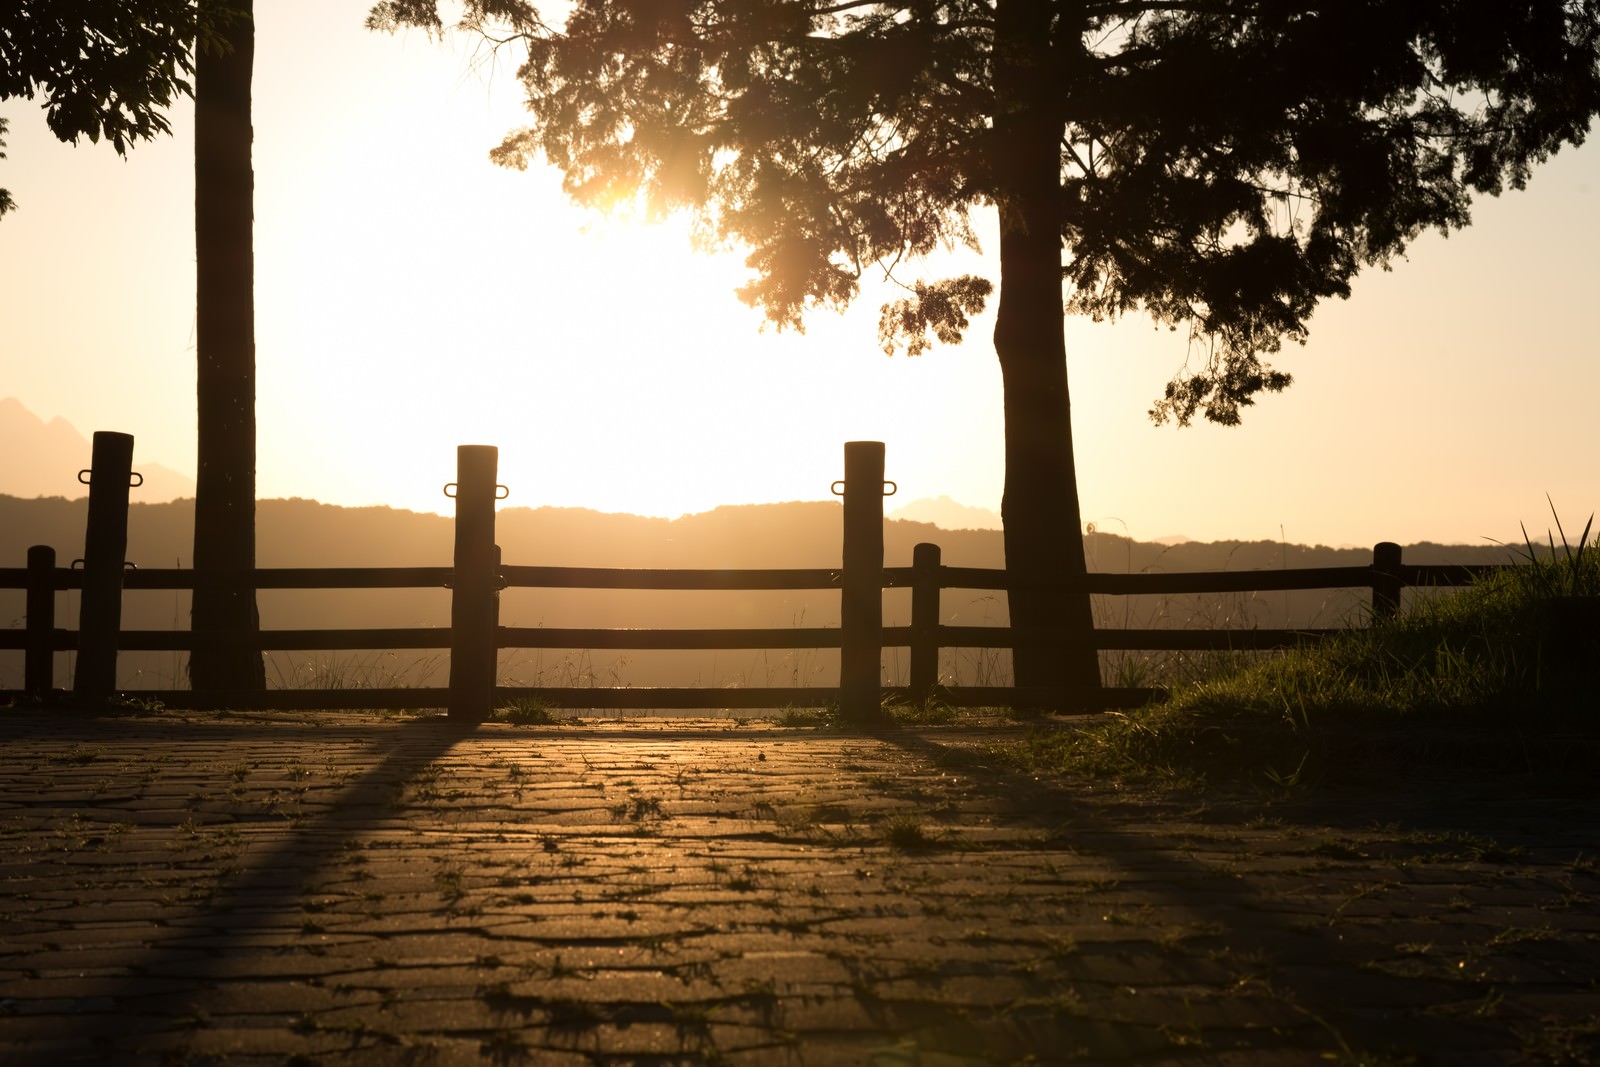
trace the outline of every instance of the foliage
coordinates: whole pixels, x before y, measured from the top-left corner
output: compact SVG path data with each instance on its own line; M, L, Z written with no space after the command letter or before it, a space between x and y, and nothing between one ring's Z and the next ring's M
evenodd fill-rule
M131 143L171 131L165 112L179 95L193 95L194 55L197 40L203 48L221 46L220 31L238 16L230 4L189 0L22 0L0 6L0 100L44 96L47 125L60 140L75 143L83 136L96 143L103 137L122 155ZM0 216L12 205L9 195L0 190Z
M0 218L15 207L14 201L9 191L0 188ZM5 145L4 134L7 128L7 120L0 118L0 149L3 149ZM6 155L4 151L0 151L0 159L5 159Z
M492 717L494 721L522 726L541 725L553 725L560 722L546 704L536 698L519 697L514 699L506 706L495 709Z
M1526 526L1522 527L1525 547L1521 555L1525 565L1514 572L1530 596L1545 599L1568 597L1600 597L1600 562L1594 553L1600 538L1591 544L1590 535L1594 522L1594 514L1590 516L1579 536L1576 548L1569 544L1564 530L1552 502L1552 511L1557 530L1561 536L1560 550L1555 543L1555 534L1547 531L1548 555L1541 557L1527 533Z
M994 210L999 224L999 296L993 335L1006 395L1004 521L1012 625L1092 630L1083 554L1062 320L1064 311L1108 319L1139 311L1188 334L1199 365L1183 367L1150 412L1155 421L1236 423L1258 393L1282 390L1291 378L1262 361L1286 340L1303 341L1316 303L1348 294L1355 273L1398 256L1420 232L1466 225L1470 196L1524 185L1532 164L1584 136L1600 105L1600 0L1347 0L1334 4L1289 0L673 0L572 0L558 29L529 0L463 0L461 27L492 45L524 52L518 71L533 121L489 153L496 163L519 168L540 156L563 172L568 194L598 209L691 213L701 245L745 248L752 277L737 292L779 328L799 328L807 311L847 306L871 269L906 288L880 312L880 343L890 351L958 341L995 288L977 276L906 283L895 272L952 246L977 247L972 212ZM1099 666L1085 641L1067 653L1020 647L1013 656L1017 684L1060 692L1096 685ZM436 0L383 0L370 9L369 27L444 32Z
M1302 340L1315 302L1347 294L1358 269L1394 258L1424 229L1465 226L1470 196L1524 185L1531 164L1584 135L1600 104L1598 0L1472 0L1308 2L1117 0L1023 4L989 0L915 0L903 3L774 3L767 0L578 0L560 31L525 0L465 0L462 26L527 50L520 76L534 120L493 151L496 162L522 168L538 153L565 172L567 192L591 206L695 211L707 242L746 245L755 278L740 292L779 325L798 326L806 308L847 304L871 264L887 270L950 245L974 244L970 211L993 205L1004 215L1026 173L997 131L1011 113L1035 109L1061 145L1054 166L1069 310L1101 318L1140 310L1192 334L1205 358L1170 384L1153 417L1233 423L1257 392L1281 389L1290 379L1260 361L1286 339ZM918 285L884 312L884 341L922 350L926 330L955 341L990 290L971 277ZM434 0L375 4L369 26L443 28Z
M1420 600L1403 615L1187 685L1163 705L1115 715L1085 728L1039 730L1026 741L1002 748L1003 755L1032 768L1068 773L1192 783L1204 779L1266 783L1394 773L1397 762L1432 766L1510 762L1523 771L1536 748L1549 760L1576 765L1595 754L1600 738L1593 712L1600 668L1597 634L1573 633L1552 606L1575 589L1600 589L1599 539L1545 554L1530 551L1524 561L1455 595Z
M164 111L180 95L191 95L196 40L205 48L221 45L220 31L239 15L230 4L179 0L24 0L0 9L0 98L45 96L48 126L59 139L76 143L81 135L95 142L104 136L121 155L133 140L148 140L171 129Z

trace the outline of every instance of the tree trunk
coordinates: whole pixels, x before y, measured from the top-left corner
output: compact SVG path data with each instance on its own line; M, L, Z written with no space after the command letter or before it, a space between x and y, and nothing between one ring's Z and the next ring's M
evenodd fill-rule
M1011 625L1022 628L1053 627L1067 630L1065 642L1018 647L1014 652L1014 673L1017 686L1091 688L1099 685L1097 653L1088 645L1093 627L1089 596L1083 582L1086 570L1072 440L1064 342L1060 223L1060 124L1053 95L1062 91L1049 54L1051 5L1030 0L1014 0L998 8L995 80L997 98L995 176L999 204L1001 283L994 340L1003 375L1006 473L1002 508L1006 562L1013 586L1008 598Z
M255 564L255 376L253 285L253 192L251 98L254 44L253 3L234 0L229 5L241 14L224 29L230 50L202 49L196 57L195 227L196 231L198 455L194 560L197 581L190 624L196 636L248 641L259 631L254 590L209 588L207 579L252 570ZM245 690L265 688L264 664L259 651L238 644L195 648L190 661L191 685L197 690Z

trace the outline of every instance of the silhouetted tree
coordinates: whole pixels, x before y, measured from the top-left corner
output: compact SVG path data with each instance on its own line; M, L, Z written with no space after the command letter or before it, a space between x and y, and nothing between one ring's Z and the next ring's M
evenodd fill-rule
M0 218L15 207L14 201L8 190L0 187ZM8 125L7 120L0 118L0 150L5 147L4 135ZM4 151L0 151L0 159L5 159L6 155Z
M93 143L104 137L123 155L134 140L148 140L171 129L165 113L179 94L192 94L193 52L196 40L214 40L219 16L225 20L235 5L212 5L213 10L201 11L192 0L15 0L0 6L0 99L45 97L46 123L60 140L75 143L85 135ZM12 206L9 195L0 189L0 204Z
M199 49L196 76L195 202L198 461L195 513L194 566L197 580L190 623L195 634L247 640L256 634L259 624L252 590L215 587L212 578L247 571L255 566L255 356L253 286L253 191L251 93L254 51L253 0L228 0L238 16L227 23L220 44ZM234 643L195 648L190 661L190 682L196 690L243 690L265 688L264 664L260 652ZM216 0L200 0L202 10Z
M650 211L693 210L707 242L746 246L755 276L739 293L779 326L798 326L805 311L848 304L872 264L890 269L972 238L970 212L987 207L999 215L999 307L994 339L1004 381L1006 479L1003 508L1007 565L1024 584L1009 595L1013 623L1092 628L1082 549L1062 326L1064 311L1110 319L1137 310L1190 333L1192 362L1170 383L1150 414L1186 425L1195 415L1232 425L1257 394L1290 384L1261 357L1306 336L1306 320L1319 299L1346 296L1359 269L1388 261L1424 230L1465 226L1470 196L1524 185L1531 164L1584 135L1600 103L1600 0L693 0L576 0L558 29L525 0L465 0L462 29L527 49L519 74L535 123L509 135L490 157L519 168L539 153L565 172L565 189L586 205L641 201ZM989 281L969 276L916 284L882 311L880 339L887 351L958 339L994 289ZM1092 685L1098 674L1090 651L1018 650L1018 683ZM442 29L435 0L388 0L371 9L369 27Z
M179 93L196 96L196 199L198 464L194 565L201 582L195 593L192 626L198 632L249 638L257 631L254 597L247 591L211 589L206 577L254 567L255 460L251 128L251 83L254 45L253 0L24 0L0 8L0 99L45 93L48 126L64 141L107 138L121 155L132 141L171 131L165 112ZM221 647L196 650L191 660L191 679L196 688L243 689L264 687L262 656L251 650ZM13 206L9 195L0 189L0 215Z

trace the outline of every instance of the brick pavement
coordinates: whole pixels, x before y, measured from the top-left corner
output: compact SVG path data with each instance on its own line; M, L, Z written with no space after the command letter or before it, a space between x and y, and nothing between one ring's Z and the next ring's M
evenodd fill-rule
M983 756L984 742L1017 727L922 728L867 738L739 720L647 720L527 729L492 723L466 733L441 720L353 714L91 717L0 709L0 1061L139 1063L964 1064L1021 1062L1261 1065L1319 1063L1587 1063L1600 1056L1600 892L1593 801L1472 801L1415 809L1404 795L1375 818L1371 796L1309 812L1292 804L1208 805L1015 775Z

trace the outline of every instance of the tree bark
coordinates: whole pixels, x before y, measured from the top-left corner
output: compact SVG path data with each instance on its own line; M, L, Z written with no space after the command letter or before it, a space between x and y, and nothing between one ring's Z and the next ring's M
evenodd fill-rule
M261 652L237 643L254 639L259 627L253 589L211 587L215 578L249 571L255 567L255 375L253 284L253 191L251 97L254 45L253 2L234 0L229 6L240 13L225 29L229 50L201 49L196 57L195 228L196 233L198 457L194 558L197 579L190 624L196 636L221 638L222 642L195 648L190 661L191 686L197 690L248 690L266 687Z
M1049 54L1052 5L1034 0L1013 0L997 7L995 81L997 99L995 175L1000 226L1000 291L994 339L1003 377L1006 470L1002 510L1007 571L1012 579L1008 610L1013 628L1065 628L1065 642L1015 648L1013 663L1017 686L1089 689L1099 685L1098 656L1089 643L1093 630L1073 448L1063 326L1060 181L1060 123L1055 95L1062 91Z

